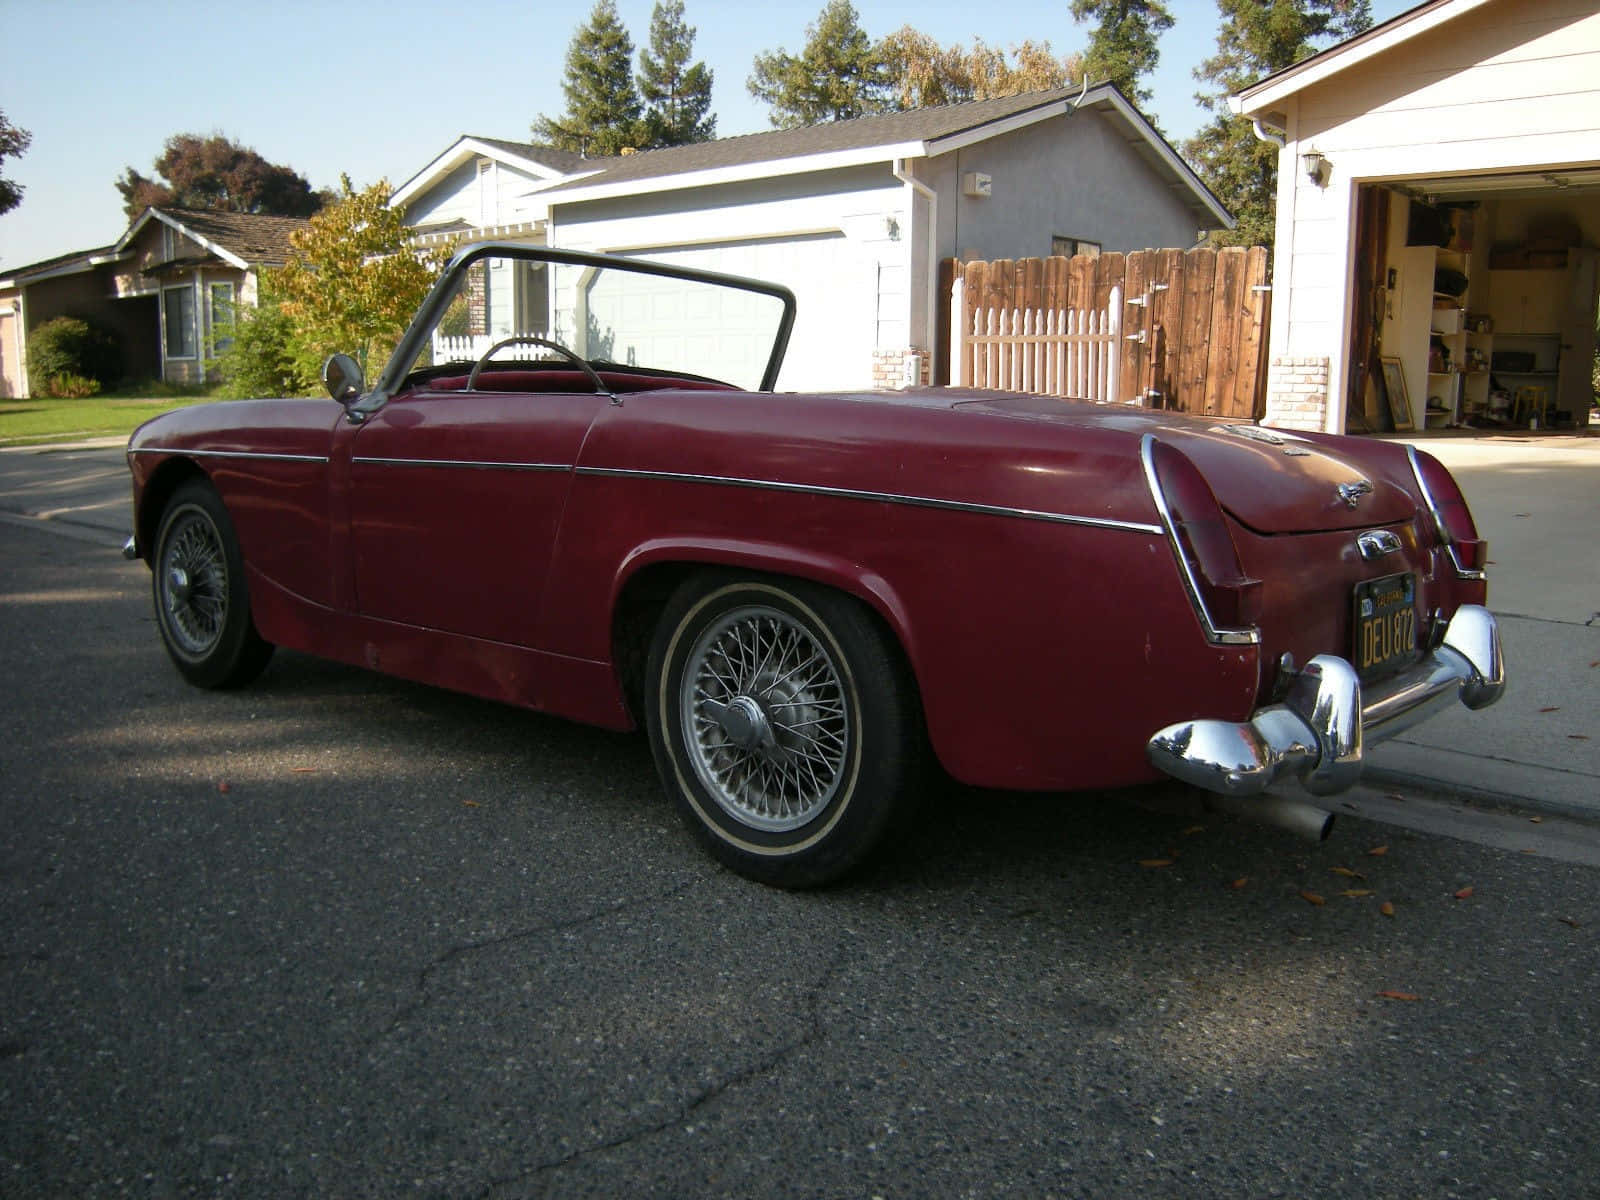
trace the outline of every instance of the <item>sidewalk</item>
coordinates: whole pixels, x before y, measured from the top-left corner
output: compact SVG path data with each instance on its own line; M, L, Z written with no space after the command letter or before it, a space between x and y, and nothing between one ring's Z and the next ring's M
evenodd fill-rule
M1600 821L1600 608L1600 437L1553 436L1544 438L1427 438L1414 443L1446 464L1459 480L1490 550L1489 605L1500 623L1507 666L1507 689L1497 704L1476 714L1458 706L1368 751L1368 782L1410 785Z

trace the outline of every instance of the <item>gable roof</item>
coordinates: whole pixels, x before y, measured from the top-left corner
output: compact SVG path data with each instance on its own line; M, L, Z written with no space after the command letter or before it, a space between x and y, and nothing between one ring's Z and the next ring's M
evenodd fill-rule
M992 99L857 118L820 125L752 134L604 159L583 160L591 173L538 191L555 203L712 185L718 183L942 154L1081 109L1094 110L1117 126L1128 144L1186 198L1203 223L1232 226L1232 218L1193 170L1113 85L1065 87Z
M87 250L77 251L55 256L16 268L6 269L0 268L0 287L10 287L39 282L51 278L84 272L110 261L115 261L118 256L116 245L110 245Z
M1431 32L1441 25L1494 0L1426 0L1420 4L1358 34L1273 74L1229 97L1229 107L1235 114L1252 115L1273 110L1291 96L1344 70Z
M551 147L463 134L449 147L393 192L389 207L400 208L466 162L482 157L501 162L541 180L555 182L593 168L594 162L607 160L587 160L581 155Z
M307 219L221 211L152 206L146 209L134 222L116 245L116 252L125 251L147 224L154 220L181 232L230 265L243 270L255 265L280 266L288 262L293 252L290 235L309 226Z

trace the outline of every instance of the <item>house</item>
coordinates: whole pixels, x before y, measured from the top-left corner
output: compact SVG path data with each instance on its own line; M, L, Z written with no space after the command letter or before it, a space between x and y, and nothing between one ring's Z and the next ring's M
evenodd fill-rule
M226 346L222 333L236 307L256 304L259 268L287 263L291 234L308 223L296 218L165 207L145 209L116 244L31 264L0 275L0 395L30 395L26 358L26 337L47 320L64 315L88 319L114 331L120 340L126 378L158 378L171 383L196 383L215 376L215 358Z
M1229 214L1153 127L1113 86L1061 89L591 160L515 143L465 136L397 190L392 200L422 236L511 236L569 249L612 252L777 281L796 292L799 314L779 386L792 389L857 387L938 378L939 262L943 258L992 259L1191 245L1203 231L1232 224Z
M1280 145L1267 422L1335 432L1453 426L1484 429L1587 426L1594 355L1600 210L1600 6L1593 0L1430 0L1232 96L1233 110L1254 121L1258 135Z

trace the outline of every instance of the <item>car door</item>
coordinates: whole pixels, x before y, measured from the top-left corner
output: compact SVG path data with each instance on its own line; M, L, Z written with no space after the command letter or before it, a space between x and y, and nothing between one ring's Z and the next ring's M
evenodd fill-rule
M364 616L513 645L531 646L552 552L578 453L592 420L610 398L590 393L438 390L423 386L394 396L357 431L352 441L348 493L355 608Z

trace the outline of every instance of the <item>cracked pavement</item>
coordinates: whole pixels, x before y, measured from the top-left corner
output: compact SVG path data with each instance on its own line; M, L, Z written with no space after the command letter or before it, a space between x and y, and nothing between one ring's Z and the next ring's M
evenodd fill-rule
M998 796L954 790L929 798L919 831L870 876L823 893L778 893L722 872L698 850L659 791L645 743L285 653L244 692L207 694L184 686L159 649L143 566L47 529L0 523L0 655L7 681L0 752L0 1112L0 1194L7 1196L639 1196L1571 1195L1599 1173L1600 1080L1594 1031L1600 879L1592 852L1570 861L1517 841L1517 816L1502 816L1496 845L1347 816L1320 847L1262 828L1105 797Z

